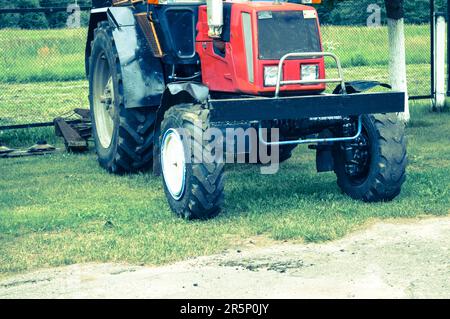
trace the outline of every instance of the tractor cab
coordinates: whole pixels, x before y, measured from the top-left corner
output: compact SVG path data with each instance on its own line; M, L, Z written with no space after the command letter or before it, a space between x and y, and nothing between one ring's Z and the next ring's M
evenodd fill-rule
M232 1L223 3L224 21L221 35L212 39L208 22L207 5L200 6L196 40L196 51L199 55L202 67L202 81L212 91L221 91L256 95L273 94L279 81L293 81L288 85L284 85L279 88L282 92L295 92L302 93L322 92L325 88L325 84L317 80L325 79L325 67L320 34L320 29L317 12L313 7L289 3L278 3L255 1L249 2ZM293 83L302 79L304 83Z

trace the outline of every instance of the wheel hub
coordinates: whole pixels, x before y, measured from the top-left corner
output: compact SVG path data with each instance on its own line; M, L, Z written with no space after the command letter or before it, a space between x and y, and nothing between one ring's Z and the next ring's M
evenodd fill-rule
M163 138L161 152L161 160L163 175L166 187L175 200L180 200L183 195L185 190L186 168L186 163L184 149L182 140L178 132L174 129L170 129L165 134Z
M104 94L101 98L101 103L104 104L105 109L109 114L112 120L114 113L114 94L113 90L112 77L110 77L106 86L104 90Z
M368 140L364 133L354 141L347 144L346 147L347 162L345 166L347 175L355 179L361 178L365 176L368 170L370 160L369 151L369 145Z
M95 105L96 106L95 113L96 127L99 140L101 144L104 148L108 148L111 144L113 135L114 127L115 105L114 92L114 88L112 76L109 76L107 81L102 88L102 92L97 92L99 96L98 101ZM99 91L101 90L101 84L99 84Z

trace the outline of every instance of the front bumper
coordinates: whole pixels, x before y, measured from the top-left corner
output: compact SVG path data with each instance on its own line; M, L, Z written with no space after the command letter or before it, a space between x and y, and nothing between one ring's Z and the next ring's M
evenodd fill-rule
M244 98L230 99L214 99L208 101L210 110L211 122L251 121L301 119L324 117L349 116L358 116L368 114L390 113L403 112L405 104L405 93L401 92L384 92L382 93L361 93L344 95L340 94L329 94L305 96L271 98L267 97Z

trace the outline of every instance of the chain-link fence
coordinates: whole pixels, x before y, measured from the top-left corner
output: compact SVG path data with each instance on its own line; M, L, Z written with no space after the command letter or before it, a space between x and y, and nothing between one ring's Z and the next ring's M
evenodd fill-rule
M326 26L322 28L324 43L324 50L336 53L340 58L343 65L345 78L347 81L356 80L376 80L385 83L389 83L389 60L388 31L387 26L374 27L360 26ZM430 25L406 25L405 31L407 56L407 73L409 94L412 98L417 97L430 96L431 88L431 69L430 58L431 54L430 29Z
M73 19L73 12L64 10L56 12L43 12L49 22L54 14L58 14L58 28L32 29L5 28L0 30L0 128L8 126L50 122L57 117L76 108L88 108L88 86L84 72L84 54L87 29L82 26L74 28L70 23ZM334 52L342 59L346 80L377 80L389 83L389 62L388 31L386 25L380 25L383 19L377 20L377 7L364 8L367 19L367 24L355 26L322 25L324 50ZM430 22L425 23L407 24L405 30L406 38L409 90L411 96L430 96L431 84L431 37ZM0 21L5 20L7 13L0 13ZM86 18L87 11L81 18L81 25ZM332 63L328 75L332 77Z
M87 28L82 26L81 11L89 8L80 8L76 10L69 8L54 8L38 11L34 9L28 11L22 10L9 10L0 14L0 20L12 19L15 14L35 22L39 29L4 28L0 30L0 126L21 125L51 122L56 117L75 108L88 107L87 90L88 86L85 78L84 63L84 51L87 33ZM39 21L44 18L55 23L57 27L43 29Z

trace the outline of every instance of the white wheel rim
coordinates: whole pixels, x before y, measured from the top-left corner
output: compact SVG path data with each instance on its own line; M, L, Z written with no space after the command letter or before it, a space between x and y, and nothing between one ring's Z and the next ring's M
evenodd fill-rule
M95 125L95 133L101 147L105 149L111 147L114 130L115 104L114 85L111 70L105 53L101 52L97 57L97 59L93 73L93 80L91 84L93 91L93 109Z
M114 97L114 88L113 84L112 77L110 77L104 89L103 94L95 103L95 114L96 128L99 140L101 144L104 148L108 148L111 145L114 127L114 119L113 121L115 104Z
M164 180L167 189L175 200L180 200L183 195L185 188L186 165L184 149L183 143L179 134L175 129L169 129L164 135L162 143L161 156L161 161Z

